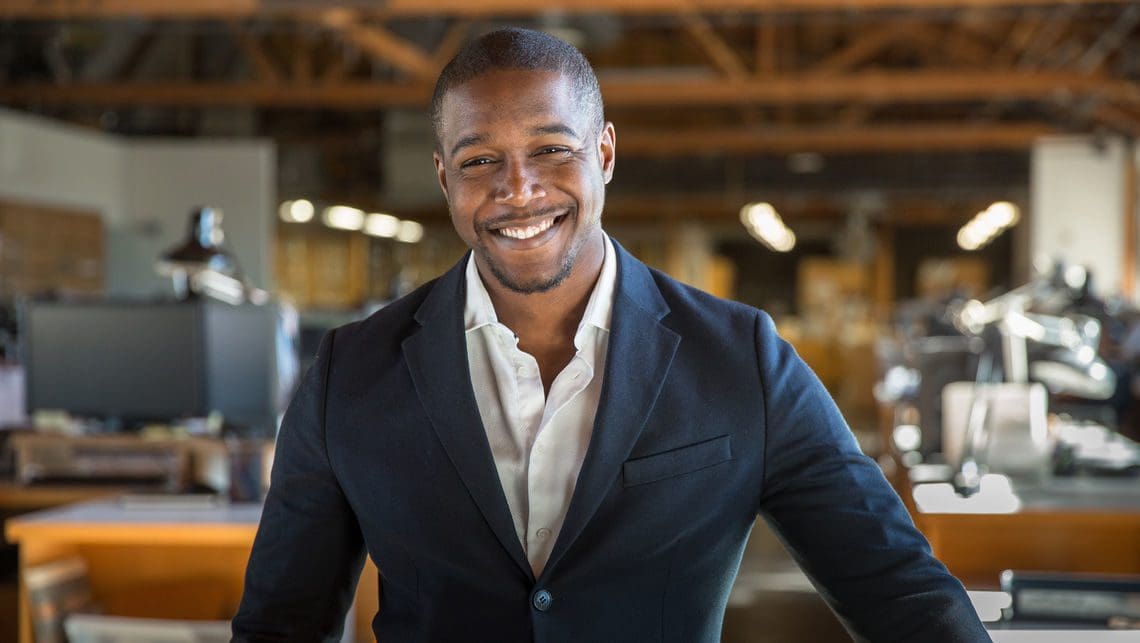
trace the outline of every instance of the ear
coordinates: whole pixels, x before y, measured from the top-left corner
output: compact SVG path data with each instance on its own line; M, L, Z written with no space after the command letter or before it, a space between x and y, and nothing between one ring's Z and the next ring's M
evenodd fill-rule
M439 151L433 151L433 160L437 174L437 179L443 194L448 203L450 202L448 193L446 173L446 169L442 158Z
M601 162L604 181L607 184L611 181L615 163L615 147L616 143L614 126L612 122L607 121L604 125L599 138L598 144L599 158Z

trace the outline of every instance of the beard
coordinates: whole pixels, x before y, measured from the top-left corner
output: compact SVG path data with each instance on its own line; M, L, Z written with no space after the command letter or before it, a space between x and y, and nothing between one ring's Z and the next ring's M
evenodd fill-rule
M576 241L575 244L563 259L555 274L546 278L538 277L528 279L510 274L504 270L488 253L480 251L480 255L491 273L501 285L516 293L525 295L542 293L550 291L562 283L569 276L582 243Z

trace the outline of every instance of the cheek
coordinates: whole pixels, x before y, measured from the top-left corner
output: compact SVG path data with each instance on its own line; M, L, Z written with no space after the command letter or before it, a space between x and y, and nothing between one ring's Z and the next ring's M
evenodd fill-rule
M469 242L476 236L475 225L484 202L475 191L464 189L453 190L448 204L451 222L459 236Z
M458 181L454 183L449 195L449 203L453 219L463 220L471 218L471 213L477 206L479 202L478 196L479 192L472 187L469 182L462 181Z
M548 175L547 185L552 186L561 192L567 193L578 199L589 199L595 188L595 184L601 184L594 180L594 176L576 164L568 164L565 166L553 169Z

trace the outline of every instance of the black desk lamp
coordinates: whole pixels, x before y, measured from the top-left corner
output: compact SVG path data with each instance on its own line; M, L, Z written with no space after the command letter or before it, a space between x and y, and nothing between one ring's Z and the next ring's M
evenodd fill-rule
M225 237L221 225L223 215L220 209L202 205L191 212L187 238L180 244L162 253L156 264L156 270L159 274L172 277L176 294L182 300L200 292L233 303L240 303L246 299L249 293L240 272L236 258L222 246Z

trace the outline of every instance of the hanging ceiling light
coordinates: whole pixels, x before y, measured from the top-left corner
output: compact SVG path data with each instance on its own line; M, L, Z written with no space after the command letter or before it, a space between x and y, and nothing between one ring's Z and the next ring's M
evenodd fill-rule
M408 220L404 220L399 222L399 229L395 238L401 242L410 243L416 243L423 239L424 233L423 226L417 222Z
M304 199L283 201L279 207L279 216L282 221L291 222L302 223L310 221L314 215L314 207L311 201Z
M401 221L396 217L392 215L383 213L371 213L366 216L364 227L364 232L372 236L386 238L391 238L396 237L400 229Z
M1019 210L1014 204L1004 201L992 203L986 210L977 214L957 232L957 243L963 249L969 251L977 250L985 246L1006 230L1017 224L1019 220Z
M322 214L322 219L326 226L338 229L356 231L360 230L364 223L364 212L359 209L347 206L339 205L336 205L325 208Z
M788 252L794 248L796 240L795 235L782 220L772 205L766 202L746 204L741 210L740 217L742 223L750 235L772 250L779 252Z

